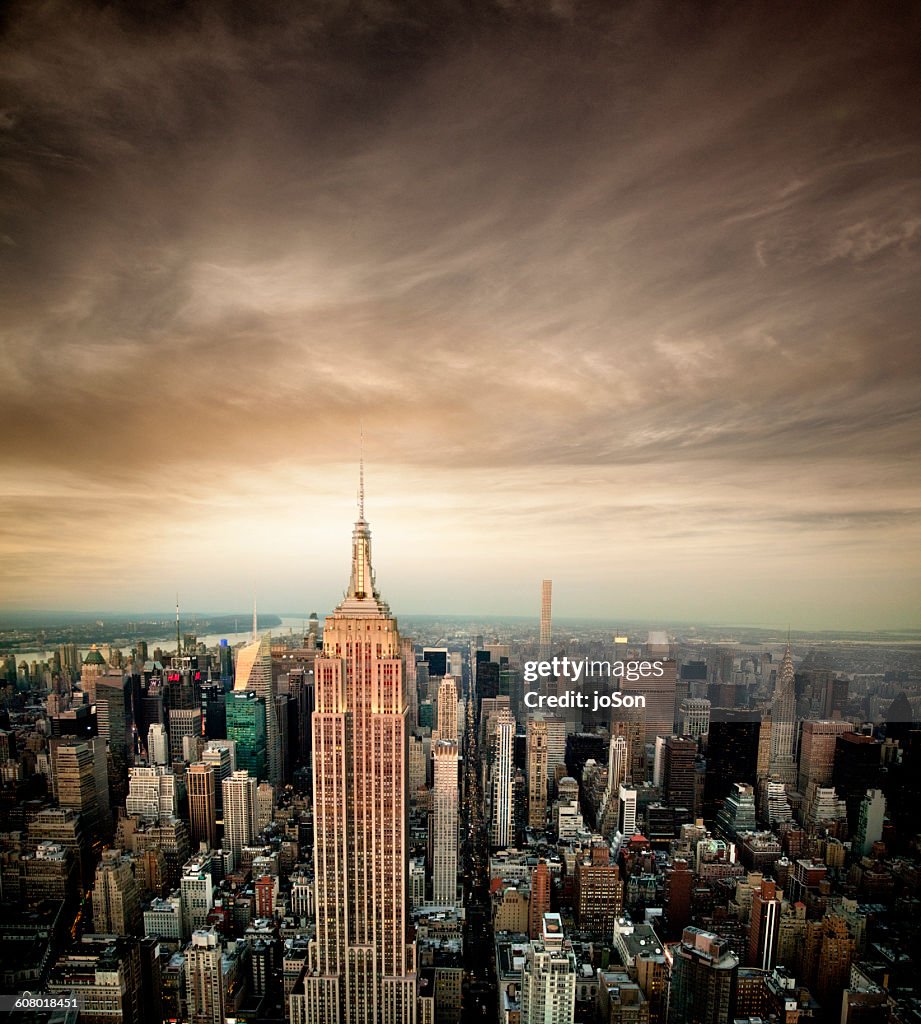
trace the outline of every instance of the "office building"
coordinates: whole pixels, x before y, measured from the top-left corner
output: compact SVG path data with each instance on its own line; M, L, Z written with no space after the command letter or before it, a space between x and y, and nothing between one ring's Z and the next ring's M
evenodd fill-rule
M452 676L445 676L438 687L437 698L437 719L436 723L439 738L449 740L455 740L459 739L458 726L458 692L456 679Z
M315 661L316 710L313 715L316 937L311 953L311 973L305 980L304 1001L309 1024L410 1024L416 1009L415 944L408 941L407 844L407 703L403 683L402 642L395 618L379 593L372 568L370 528L364 518L364 493L361 485L358 518L352 534L351 572L346 595L324 626L322 656Z
M527 723L527 748L528 824L532 829L545 830L547 823L548 771L548 735L546 722L541 719L529 719Z
M224 825L223 849L232 855L234 866L240 866L243 848L252 844L255 836L256 808L255 804L257 780L245 770L238 770L222 783L222 794Z
M509 711L504 709L499 712L496 721L492 769L491 804L491 822L490 843L493 848L499 849L512 845L513 839L514 800L513 783L514 774L513 753L515 729L515 720Z
M790 645L787 644L778 674L770 710L770 731L771 739L768 774L772 779L792 788L796 785L798 772L796 756L797 736L795 682L795 676Z
M681 735L697 739L701 737L706 737L709 731L711 703L707 698L685 697L679 704L678 713L679 731Z
M226 704L227 738L235 744L237 770L245 770L255 778L261 780L267 778L268 748L265 700L255 691L243 691L237 689L227 695Z
M283 766L282 731L278 715L277 689L272 670L271 647L270 636L266 635L243 648L237 654L233 695L255 693L263 702L265 762L264 771L258 776L276 785L283 783ZM229 696L226 702L228 721L228 738L239 738L231 735L230 708L233 703ZM238 743L238 768L243 767L242 750Z
M739 964L738 958L730 952L730 942L713 933L694 927L688 927L683 930L681 941L673 948L672 971L669 985L668 1024L726 1024L733 1008Z
M440 739L433 744L434 771L433 818L433 904L440 906L453 906L457 902L458 870L458 765L457 741L453 739Z
M187 938L196 931L206 927L208 916L214 904L213 893L212 857L210 852L198 852L183 867L180 882L180 891L182 915L183 936Z
M149 821L167 820L177 814L177 802L176 781L171 769L162 766L140 767L130 768L128 793L126 801L126 812Z
M837 736L854 731L852 723L837 720L803 721L800 743L799 766L797 788L799 792L805 794L811 784L826 787L832 784L836 742Z
M201 843L205 843L210 850L217 847L217 798L216 774L214 766L206 762L199 762L189 766L186 775L186 780L189 806L190 840L194 849L198 848Z
M558 914L546 913L543 920L540 938L530 942L526 950L521 973L520 1024L570 1024L574 1020L577 970L576 959L570 944L564 941L561 918Z
M762 879L759 890L753 893L750 916L748 950L748 964L765 971L770 971L775 966L782 904L782 893L778 893L775 881Z
M213 929L197 930L192 934L190 944L186 951L185 975L186 981L186 995L189 1024L225 1024L224 980L222 966L222 951L217 933Z
M698 750L696 741L686 737L668 736L664 745L663 780L665 803L674 808L686 808L692 821L696 812L696 759Z
M165 725L160 722L153 722L149 727L147 734L147 752L149 765L167 766L170 762L169 751L169 740Z
M139 933L142 921L139 893L130 856L117 849L103 850L102 858L97 868L92 895L93 923L95 932L125 936Z
M668 736L674 734L677 690L677 663L672 659L665 658L662 662L662 675L649 677L631 681L624 678L619 681L623 692L642 695L645 699L645 743L652 743L657 736Z
M878 789L872 789L867 792L860 805L857 830L855 838L855 847L861 855L865 856L869 854L874 844L882 838L884 820L886 813L886 800L882 791Z

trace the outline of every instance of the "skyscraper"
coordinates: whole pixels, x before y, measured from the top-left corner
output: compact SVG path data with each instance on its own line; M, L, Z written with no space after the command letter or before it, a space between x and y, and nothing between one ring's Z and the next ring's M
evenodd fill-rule
M714 934L695 927L684 928L681 941L673 948L673 963L669 988L668 1011L668 1024L724 1024L729 1020L734 1001L739 962L737 957L731 952L729 941Z
M564 942L561 919L558 914L548 913L544 915L541 937L529 943L522 968L520 1024L570 1024L574 1020L577 972L576 958L569 943Z
M188 1006L188 1017L190 1024L224 1024L224 988L222 970L222 950L216 933L213 929L196 931L192 934L191 943L186 952L186 995Z
M433 904L453 907L457 900L458 864L458 804L457 741L453 739L439 739L433 746L434 773L433 858Z
M316 709L313 714L316 934L310 953L310 974L305 980L306 1020L312 1024L403 1024L415 1019L415 946L407 941L407 704L403 684L402 644L395 618L377 589L372 566L370 528L365 520L362 482L358 518L352 534L351 573L347 593L324 627L322 656L315 661Z
M239 865L243 847L252 843L255 835L256 808L255 803L257 780L244 770L238 770L222 783L224 823L223 849L232 853L235 867Z
M505 848L513 842L513 823L514 805L513 782L514 770L513 755L515 728L515 719L507 709L502 709L496 718L495 737L495 751L492 768L492 798L490 843L495 848Z
M267 778L268 753L267 730L267 707L264 699L254 691L236 690L227 696L226 707L227 738L235 742L237 769L248 771L254 778L263 779Z
M265 634L262 638L242 648L237 657L235 672L234 693L254 692L263 700L265 711L266 778L275 785L282 783L282 756L281 733L276 700L278 696L272 670L271 641L269 634ZM228 737L229 733L230 700L227 701Z
M551 622L552 606L552 580L542 580L540 631L540 657L545 660L550 656L552 637L552 626Z
M130 857L118 849L106 849L96 871L92 897L94 928L96 932L123 935L137 934L140 930L142 919L139 893Z
M787 786L794 787L797 781L796 742L797 737L794 670L790 645L788 644L785 651L777 678L775 692L770 711L771 729L771 745L768 771L770 777Z
M456 740L458 736L458 717L457 713L458 701L458 693L456 679L452 676L445 676L439 685L437 693L437 726L439 737L448 740Z
M215 770L212 764L196 763L189 766L187 773L187 786L189 805L190 829L190 837L193 848L198 849L200 843L205 842L210 850L216 848L216 797Z
M546 829L548 782L548 738L546 721L539 719L532 719L527 722L528 796L528 826L540 830Z
M781 912L782 894L778 895L776 885L772 880L762 880L760 890L753 894L750 921L748 949L748 960L749 964L765 971L771 970L775 964L779 933L779 925Z

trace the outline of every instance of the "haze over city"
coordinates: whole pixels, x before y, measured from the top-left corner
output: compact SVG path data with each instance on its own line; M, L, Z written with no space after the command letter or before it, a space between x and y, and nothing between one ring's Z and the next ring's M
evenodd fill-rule
M821 629L915 626L921 586L918 483L921 146L918 135L917 13L853 4L710 6L550 3L285 4L248 11L241 5L142 5L134 14L91 3L12 4L0 48L0 218L4 419L0 511L0 607L83 610L169 608L178 589L185 607L219 612L247 608L255 591L264 610L332 608L344 588L362 426L376 570L384 596L398 613L535 614L539 578L553 577L557 615L764 623Z

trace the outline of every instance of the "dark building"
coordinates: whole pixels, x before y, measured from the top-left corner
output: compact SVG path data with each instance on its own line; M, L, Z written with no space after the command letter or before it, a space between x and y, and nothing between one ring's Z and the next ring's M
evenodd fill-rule
M215 739L226 738L226 717L225 690L221 681L210 681L201 686L201 706L203 721L204 734L207 739Z
M609 743L605 736L594 733L574 733L566 736L565 761L567 772L572 778L581 781L584 768L587 761L592 759L601 764L607 764Z
M756 711L722 708L712 708L709 733L707 739L707 772L705 781L702 813L708 824L713 822L724 800L730 793L735 782L755 783L756 777L761 714Z
M691 819L695 817L696 797L696 762L698 747L697 741L687 737L670 736L666 738L664 754L664 794L666 803L675 808L685 808L689 810Z
M846 801L848 825L852 833L856 831L859 820L860 804L868 789L881 787L881 744L872 737L856 733L846 733L836 737L833 773L833 783L840 797Z

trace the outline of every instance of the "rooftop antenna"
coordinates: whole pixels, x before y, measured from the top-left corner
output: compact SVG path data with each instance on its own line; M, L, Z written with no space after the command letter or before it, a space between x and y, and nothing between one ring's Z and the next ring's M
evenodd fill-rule
M178 592L176 593L176 629L177 651L177 657L181 657L182 652L181 648L180 627L180 616Z
M257 609L256 596L254 591L253 600L253 614L252 627L253 641L258 640L258 630Z
M359 521L364 521L364 499L365 495L364 486L364 472L363 449L363 424L360 420L360 473L358 499Z

